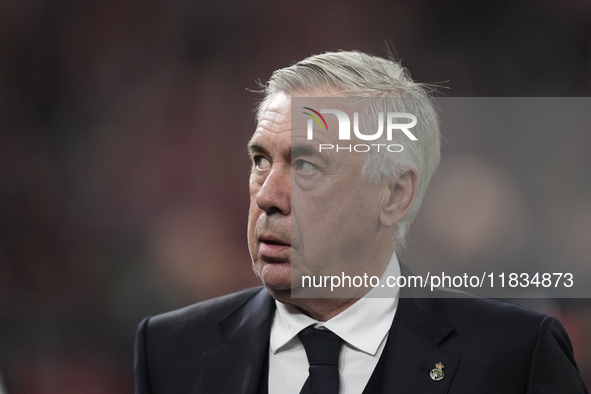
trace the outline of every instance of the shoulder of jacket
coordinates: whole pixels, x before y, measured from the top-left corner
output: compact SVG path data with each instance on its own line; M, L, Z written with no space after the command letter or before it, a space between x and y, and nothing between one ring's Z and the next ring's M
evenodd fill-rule
M480 298L468 295L447 294L441 291L443 297L439 299L453 324L460 324L463 322L469 322L472 326L478 322L483 325L511 328L516 326L527 327L536 331L547 318L548 320L548 315L542 313L511 302L507 300L499 299Z
M168 326L172 325L178 329L197 324L201 325L210 322L216 322L224 318L236 310L256 294L262 291L266 292L263 286L249 288L230 294L204 301L172 311L150 317L148 323L151 329L157 327Z

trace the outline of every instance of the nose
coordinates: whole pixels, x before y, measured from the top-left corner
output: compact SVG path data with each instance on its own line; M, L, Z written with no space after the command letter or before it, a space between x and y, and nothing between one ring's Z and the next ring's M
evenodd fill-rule
M269 173L264 182L258 191L255 198L255 202L259 209L265 211L267 215L278 214L286 216L290 214L291 208L291 176L289 168L275 168Z

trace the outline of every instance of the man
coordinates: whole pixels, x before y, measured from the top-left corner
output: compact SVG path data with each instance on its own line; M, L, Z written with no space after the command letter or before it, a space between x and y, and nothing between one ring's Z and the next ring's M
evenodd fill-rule
M379 287L354 286L329 294L326 286L310 294L304 278L332 276L342 271L344 276L394 277L409 273L398 261L395 251L403 242L439 160L439 134L437 117L422 86L413 82L400 64L357 52L339 52L313 56L287 68L276 71L268 83L257 116L257 127L248 147L252 162L248 238L254 272L261 278L265 288L250 289L145 320L139 326L136 342L136 393L321 393L325 394L382 393L587 393L574 362L569 338L557 320L513 305L468 297L445 298L450 295L441 290L435 298L410 289L390 297L373 298ZM369 126L348 141L350 149L333 149L340 143L335 134L337 117L359 104L366 118L393 110L400 116L416 116L416 143L399 144L403 149L377 151L367 144ZM316 104L303 107L293 105L303 97ZM408 138L411 131L399 125L399 137ZM321 126L314 131L307 121L309 115ZM347 101L346 97L366 97L369 101ZM380 137L385 147L391 135ZM388 114L390 132L395 121ZM323 112L338 115L322 117ZM318 108L333 108L319 113Z

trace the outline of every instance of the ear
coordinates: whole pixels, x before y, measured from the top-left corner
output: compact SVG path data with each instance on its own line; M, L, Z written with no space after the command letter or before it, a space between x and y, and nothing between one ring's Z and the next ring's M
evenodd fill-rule
M411 208L414 202L418 188L418 176L415 168L410 168L400 176L397 180L393 181L388 184L384 194L384 201L380 215L380 222L386 227L394 226L406 216Z

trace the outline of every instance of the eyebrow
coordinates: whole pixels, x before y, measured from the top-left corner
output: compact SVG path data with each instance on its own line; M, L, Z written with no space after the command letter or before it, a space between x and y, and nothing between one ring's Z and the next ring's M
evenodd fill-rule
M249 142L247 148L248 152L251 156L257 153L270 157L271 155L267 149L263 146L260 144L256 142ZM282 154L283 158L287 161L291 161L291 152L292 150L290 146L289 148L283 151Z
M311 145L298 145L291 147L291 156L293 157L310 156L321 156L317 150Z
M292 157L313 156L322 158L322 155L311 145L297 145L290 147L281 153L283 157L286 161L291 161ZM247 147L247 149L250 155L257 153L265 155L270 156L269 152L265 147L260 144L256 142L250 142Z
M269 154L267 150L261 145L255 142L249 142L247 146L248 153L251 155L255 153L260 153L265 155Z

